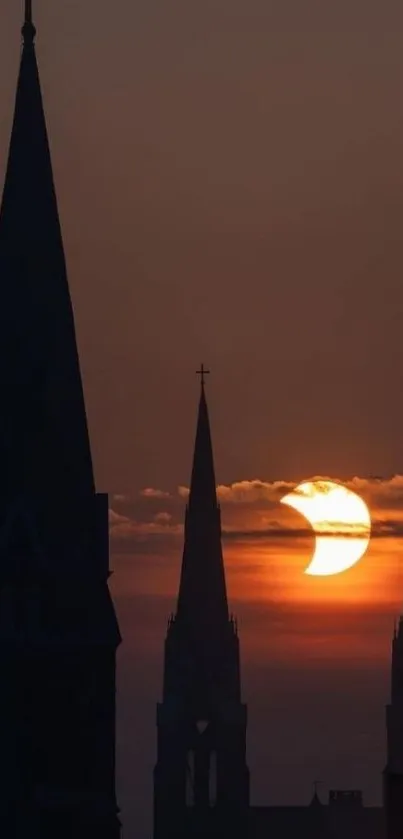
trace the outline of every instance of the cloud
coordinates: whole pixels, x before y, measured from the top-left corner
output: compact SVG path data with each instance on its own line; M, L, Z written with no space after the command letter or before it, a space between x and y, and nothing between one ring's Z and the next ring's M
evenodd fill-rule
M365 500L379 507L403 507L403 475L396 474L389 477L370 476L366 477L355 476L341 480L333 476L315 475L307 478L303 481L329 481L340 483L358 494L363 496ZM271 482L257 478L237 481L230 484L218 484L217 489L218 501L223 504L253 505L260 502L275 504L285 495L296 490L298 482L277 480ZM143 498L153 499L174 498L169 492L147 486L139 492ZM189 494L189 487L180 484L177 489L177 497L186 499ZM112 497L117 501L128 502L128 496L116 495Z
M146 498L157 499L169 498L171 493L161 490L150 487L146 487L140 491L140 495Z
M347 485L365 499L368 504L379 509L392 509L401 508L403 512L403 475L397 474L388 478L373 477L365 478L354 477Z
M280 545L282 541L314 539L314 531L296 511L279 504L283 496L296 489L297 483L279 480L270 482L259 479L245 479L228 485L222 484L216 489L222 510L223 538L227 543L263 543L265 540L273 546ZM114 496L123 504L121 513L112 508L109 515L112 548L125 541L126 546L151 541L154 545L166 539L166 543L183 535L184 503L190 490L181 484L174 494L148 486L130 500L127 496ZM369 507L372 521L371 538L394 540L403 537L403 475L395 475L387 478L354 476L341 482L362 497ZM320 536L327 537L359 538L366 535L358 532L354 526L350 529L343 523L330 522L328 527L322 522ZM336 480L330 476L315 476L306 480ZM164 500L163 510L156 510L156 502Z
M109 524L112 529L117 525L120 524L129 522L131 520L127 516L121 515L111 508L109 508Z
M360 533L359 535L352 530L350 531L343 526L338 530L321 530L319 534L315 534L312 528L308 527L304 528L291 528L276 526L267 528L238 530L223 529L222 534L223 540L232 541L278 540L283 539L312 539L315 535L321 538L336 538L345 539L353 538L358 539L363 538L367 538ZM374 523L371 532L371 538L399 538L403 536L403 521L380 521Z
M158 533L175 533L182 532L183 528L181 524L176 524L172 522L172 517L169 513L162 512L158 514L151 521L138 521L125 516L121 516L110 510L109 516L110 528L112 535L118 532L120 535L127 534L140 534L144 535Z
M217 490L217 494L220 502L229 503L250 503L263 500L277 501L283 495L290 491L295 487L295 483L281 481L267 482L258 479L246 480L236 482L229 485L218 485Z
M374 520L372 527L372 538L399 538L403 536L403 520L393 520Z
M221 484L217 486L217 494L219 502L230 503L252 503L257 500L268 499L278 499L278 497L290 491L295 487L295 483L291 483L279 481L271 483L258 479L235 482L229 485ZM178 487L178 495L183 498L187 498L189 494L189 488L182 485Z
M152 519L145 521L140 521L132 517L121 515L110 509L109 514L110 536L111 549L117 553L135 551L137 546L140 544L144 547L145 542L162 544L173 537L176 537L183 534L183 525L180 523L175 523L171 514L165 511L158 512Z
M306 539L311 538L315 535L312 528L286 528L278 526L263 529L239 530L232 530L224 529L222 533L223 539L230 541L234 541L272 539ZM328 531L321 531L320 538L360 538L356 534L343 530L338 531L330 530Z
M323 482L330 481L340 483L363 497L367 502L371 502L378 507L403 507L403 475L398 474L383 478L378 476L362 477L355 476L341 481L335 477L319 475L308 477L303 481L319 481ZM264 481L260 479L249 479L240 481L227 485L218 485L217 490L218 498L222 504L252 504L258 501L276 503L286 494L295 490L299 482L293 482L277 480L272 482ZM185 494L185 488L182 486L180 494Z
M165 525L169 524L172 520L172 515L165 511L164 511L157 513L154 517L154 521L161 524Z

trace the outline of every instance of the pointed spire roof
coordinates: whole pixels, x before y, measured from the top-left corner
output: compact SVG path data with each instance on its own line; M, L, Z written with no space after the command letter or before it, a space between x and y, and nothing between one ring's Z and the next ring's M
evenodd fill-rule
M185 532L185 539L177 613L179 618L184 618L194 631L210 634L214 638L220 627L227 623L229 618L224 567L221 543L220 509L217 500L214 464L209 418L205 391L204 376L206 372L202 365L201 372L201 387L189 498L186 511Z
M32 16L31 0L25 0L25 17L22 29L23 41L11 138L0 213L0 284L2 299L0 310L0 466L1 482L7 495L25 490L48 493L56 490L77 495L94 491L94 483L72 308L69 292L47 132L34 44L35 32Z
M202 364L199 373L201 377L201 389L194 452L188 508L202 508L217 509L217 504L216 484L210 427L205 390L205 375L209 373Z

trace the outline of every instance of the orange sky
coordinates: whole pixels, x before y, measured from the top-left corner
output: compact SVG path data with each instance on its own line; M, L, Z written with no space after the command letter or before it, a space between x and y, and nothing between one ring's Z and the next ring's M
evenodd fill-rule
M366 553L354 567L342 573L326 577L314 577L304 574L314 550L314 535L306 520L293 510L280 504L280 499L295 486L288 482L241 481L229 486L218 486L218 493L222 510L223 546L230 606L241 618L241 638L249 657L270 656L278 660L290 660L298 656L320 656L325 649L326 656L340 661L383 662L388 654L394 619L400 613L403 603L403 571L401 564L403 547L403 476L395 476L387 480L352 478L344 484L358 492L368 505L372 522L372 536ZM135 595L165 600L167 612L174 609L179 577L183 535L182 524L187 491L183 486L171 491L148 487L135 497L115 496L111 499L111 543L116 571L113 584L116 596ZM242 628L242 615L247 612L246 626Z
M400 609L399 584L403 593L403 572L399 571L403 545L403 477L395 476L389 479L353 479L344 483L362 497L369 507L372 523L372 535L368 549L362 560L346 572L329 577L313 578L304 574L314 550L314 535L306 520L293 510L280 504L280 499L295 486L288 482L241 481L229 486L219 486L218 491L222 512L224 554L230 600L234 602L261 602L270 605L278 602L303 606L309 603L314 611L354 608L358 611L385 610L395 613ZM137 497L113 496L110 516L112 548L117 554L121 551L138 555L143 551L152 558L145 565L135 583L148 594L161 594L174 597L177 587L182 538L182 523L187 491L184 486L174 491L146 488ZM161 571L164 554L168 557Z
M403 476L388 479L354 478L345 483L364 498L370 509L374 532L367 552L357 566L337 576L321 578L303 575L315 547L312 533L301 515L280 503L280 498L294 487L290 482L241 481L217 488L222 509L223 545L230 605L238 617L241 645L243 693L249 708L248 753L252 776L252 800L257 803L305 803L311 793L311 781L318 776L323 782L323 795L328 787L362 787L367 803L380 801L380 774L385 756L384 705L388 701L391 639L394 619L401 609L403 584L400 562L403 550ZM119 727L119 762L122 774L121 798L124 811L136 814L151 805L151 773L155 750L154 711L161 689L163 644L168 615L175 607L183 538L182 526L187 488L146 488L134 496L112 496L110 518L113 573L111 585L124 638L119 657L120 700ZM125 778L128 766L135 762L140 785L135 793Z

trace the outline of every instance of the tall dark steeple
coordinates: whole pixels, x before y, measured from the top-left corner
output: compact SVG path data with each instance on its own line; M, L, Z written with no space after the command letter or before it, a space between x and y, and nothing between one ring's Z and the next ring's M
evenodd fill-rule
M21 58L11 138L0 215L0 283L3 301L0 310L0 683L0 834L14 839L89 839L118 839L120 831L115 794L115 656L120 637L108 586L108 496L95 493L92 463L74 326L34 42L35 38L31 0L26 0Z
M179 594L176 614L170 618L165 645L163 700L157 707L158 753L154 776L154 839L168 839L173 836L184 839L228 836L237 839L245 839L247 835L249 808L249 775L246 763L246 707L241 701L239 643L236 622L229 616L221 542L220 508L217 502L215 475L203 367L201 389L190 491L185 517L185 540Z
M387 760L383 775L384 806L386 821L386 839L400 839L403 835L403 617L400 618L394 632L392 643L391 684L391 700L386 709L387 747Z
M34 45L35 31L30 0L26 0L22 50L10 146L0 214L0 278L2 290L2 305L0 309L0 373L1 387L0 450L2 483L7 492L30 488L34 479L36 492L42 486L44 491L63 477L63 486L77 494L94 492L94 481L74 327L43 105Z
M229 618L221 540L220 510L217 501L215 476L209 418L205 393L204 376L206 372L201 366L201 390L189 497L185 521L185 541L178 601L178 616L189 624L189 629L196 633L202 631L204 644L209 634L215 644L217 635L228 622Z

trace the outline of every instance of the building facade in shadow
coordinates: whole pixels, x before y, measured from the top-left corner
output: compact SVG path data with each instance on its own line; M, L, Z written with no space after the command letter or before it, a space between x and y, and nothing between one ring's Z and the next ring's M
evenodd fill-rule
M115 656L120 637L108 586L108 496L96 493L72 311L34 43L35 33L30 0L26 0L23 40L13 122L0 215L0 388L1 396L0 419L0 650L1 674L0 707L0 834L8 839L89 839L118 839L120 831L115 792Z

